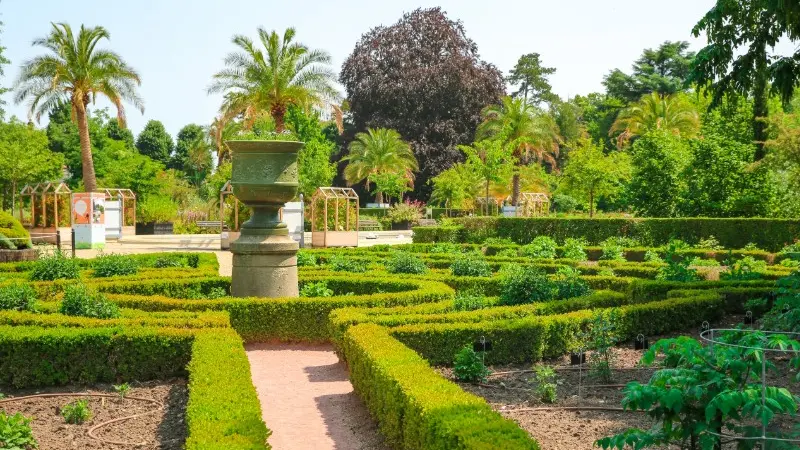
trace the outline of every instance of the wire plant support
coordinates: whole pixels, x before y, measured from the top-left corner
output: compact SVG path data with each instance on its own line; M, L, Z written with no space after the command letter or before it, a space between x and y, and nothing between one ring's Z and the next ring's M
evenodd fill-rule
M791 336L795 338L800 337L800 333L790 332L724 328L717 329L709 327L708 322L703 322L700 338L708 343L713 352L714 345L762 352L761 363L761 405L762 409L761 436L745 437L707 431L706 432L728 442L737 441L762 441L761 448L766 448L767 441L796 443L800 443L800 438L793 439L767 436L767 422L766 415L762 412L766 411L766 365L768 353L787 354L799 354L800 350L788 348L774 348L763 346L756 347L730 343L719 339L720 333L740 333L744 334L759 333L766 335L776 335Z

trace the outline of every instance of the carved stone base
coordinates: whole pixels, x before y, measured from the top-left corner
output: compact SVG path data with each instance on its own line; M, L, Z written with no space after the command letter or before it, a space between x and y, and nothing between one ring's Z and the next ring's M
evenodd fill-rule
M299 248L299 244L290 238L286 229L272 229L244 228L239 239L231 243L231 251L233 255L232 288L232 297L267 297L271 298L286 297L298 297L297 252Z

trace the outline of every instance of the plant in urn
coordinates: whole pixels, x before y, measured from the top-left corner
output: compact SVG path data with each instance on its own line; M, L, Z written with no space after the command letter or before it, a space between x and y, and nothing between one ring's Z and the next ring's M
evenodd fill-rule
M233 255L232 295L236 297L298 297L298 280L296 255L300 245L289 237L287 225L280 221L280 208L296 197L298 189L298 170L297 163L298 153L304 144L296 141L273 139L285 137L280 135L273 135L271 140L263 140L263 136L252 139L226 141L232 153L232 172L231 183L234 195L253 210L249 220L242 225L240 238L230 244Z

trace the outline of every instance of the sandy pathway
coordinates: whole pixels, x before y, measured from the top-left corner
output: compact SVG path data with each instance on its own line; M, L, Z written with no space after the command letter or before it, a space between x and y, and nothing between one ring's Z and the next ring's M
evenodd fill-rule
M338 358L330 345L286 344L248 344L246 348L251 367L253 378L262 407L263 418L272 434L268 440L275 450L329 449L344 450L388 449L364 405L354 392L345 366Z

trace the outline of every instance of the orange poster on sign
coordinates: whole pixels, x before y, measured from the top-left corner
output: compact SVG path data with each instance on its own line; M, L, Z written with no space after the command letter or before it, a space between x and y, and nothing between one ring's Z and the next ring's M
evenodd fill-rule
M92 201L90 193L73 193L72 198L73 224L88 224L92 223L92 212L91 203Z

